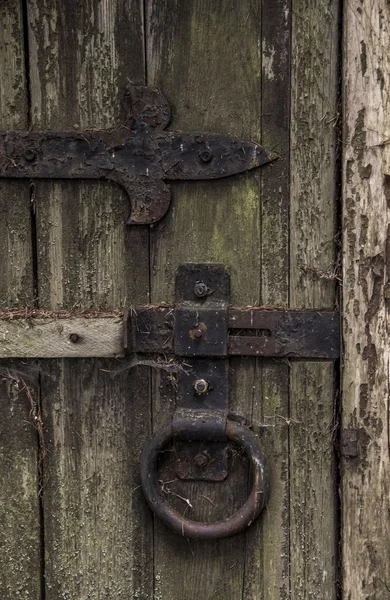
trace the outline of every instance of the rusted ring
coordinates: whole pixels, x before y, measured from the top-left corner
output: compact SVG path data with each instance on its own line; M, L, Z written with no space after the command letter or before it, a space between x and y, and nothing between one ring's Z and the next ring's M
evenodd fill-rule
M157 473L157 458L159 454L172 438L172 427L171 423L164 426L151 438L144 450L141 459L141 481L143 492L150 507L163 522L177 533L186 537L208 539L215 539L227 537L234 535L250 525L258 516L264 507L268 495L269 479L265 463L264 456L257 438L248 428L234 421L227 421L226 435L229 440L239 443L249 458L252 478L252 489L245 503L236 513L222 521L211 523L194 521L185 517L167 503L158 484Z

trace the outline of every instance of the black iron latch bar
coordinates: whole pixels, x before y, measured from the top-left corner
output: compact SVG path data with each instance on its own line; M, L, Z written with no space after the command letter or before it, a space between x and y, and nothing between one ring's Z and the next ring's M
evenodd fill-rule
M179 326L176 322L181 310L174 306L157 306L149 305L136 307L126 313L124 325L124 345L125 353L164 354L175 354L178 345L182 348L187 343L187 350L182 355L191 355L204 356L215 350L214 356L245 355L280 358L284 357L306 359L337 359L340 355L340 336L339 313L330 311L270 309L262 307L227 308L227 344L213 347L210 342L216 334L215 329L216 325L203 314L202 326L196 326L198 320L186 321L186 328L181 331L181 339L177 342L177 334Z
M111 180L124 187L131 201L129 224L151 224L161 219L166 213L170 205L171 193L164 180L202 180L223 178L264 165L276 159L277 155L252 142L221 134L164 131L170 120L171 113L169 103L159 90L145 87L133 87L130 92L132 111L131 118L126 126L105 130L90 129L77 132L0 131L0 177L15 178L84 179Z
M176 306L146 306L133 308L125 317L124 345L126 353L173 355L184 358L188 369L178 374L177 389L177 408L171 424L172 433L176 440L176 474L183 479L204 479L217 481L226 478L228 470L226 447L221 441L226 439L226 425L228 421L228 355L243 355L319 359L336 359L339 355L340 343L338 314L330 311L309 311L256 308L229 308L229 274L226 265L204 264L187 264L179 267L176 279Z

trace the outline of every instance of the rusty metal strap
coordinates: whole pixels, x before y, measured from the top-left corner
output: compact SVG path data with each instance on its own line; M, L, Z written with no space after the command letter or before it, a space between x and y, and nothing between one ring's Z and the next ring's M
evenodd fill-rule
M330 311L272 310L254 307L255 308L228 308L227 313L228 342L224 352L217 355L251 355L269 357L286 357L308 359L337 359L340 355L340 313ZM127 315L125 322L125 353L152 353L175 354L175 321L176 310L174 306L149 306L134 307ZM210 352L210 344L206 344L208 339L217 339L213 326L220 326L221 320L208 320L207 329L202 331L201 319L192 322L190 316L185 320L186 332L181 328L182 336L187 335L190 345L196 348L196 355L202 355L202 344ZM199 330L202 335L194 342L194 332ZM182 337L180 345L185 345Z

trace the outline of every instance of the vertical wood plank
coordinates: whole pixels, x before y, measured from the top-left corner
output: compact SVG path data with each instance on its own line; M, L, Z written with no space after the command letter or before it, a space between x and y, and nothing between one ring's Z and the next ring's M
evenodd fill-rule
M293 592L292 597L298 599L315 598L336 599L336 578L337 574L336 549L335 499L336 493L333 447L335 424L334 420L332 380L333 376L333 364L304 362L295 364L291 380L292 391L291 398L290 445L291 452L290 461L291 495L290 501L291 511L291 584Z
M293 0L292 53L291 165L291 192L290 301L292 307L317 308L334 308L337 259L335 255L337 171L337 93L339 5L338 0ZM291 562L291 599L312 598L334 599L337 593L336 570L336 495L331 482L334 474L332 426L333 420L333 370L329 363L291 364L290 403L290 485L291 511L290 534Z
M261 78L259 52L260 35L260 12L257 6L246 0L237 7L233 0L226 2L219 0L212 5L204 0L192 0L186 4L176 0L166 5L152 0L147 0L148 50L148 70L149 84L163 87L173 107L172 127L179 130L220 132L260 141ZM212 182L180 183L171 186L174 192L174 201L168 216L154 228L152 239L152 298L154 302L173 301L175 274L178 265L185 262L223 262L229 265L231 273L232 302L254 304L260 300L259 172L250 172L244 175ZM229 43L229 53L220 52Z
M39 600L41 596L41 541L38 470L38 438L34 425L38 423L33 419L38 416L37 400L38 396L36 372L30 370L28 366L20 361L8 361L0 361L0 521L1 533L0 556L0 597L5 600Z
M289 598L290 579L289 574L290 567L289 528L290 519L289 510L289 428L288 424L289 372L288 366L278 361L267 360L256 365L251 382L253 401L252 423L255 430L259 429L261 433L261 441L269 463L271 487L270 495L261 520L252 524L247 533L247 540L244 587L244 598L249 600L253 599L280 600Z
M37 400L36 376L31 374L27 365L19 361L1 361L0 366L0 526L1 532L0 555L0 597L5 600L27 599L36 600L40 598L41 575L40 570L41 551L38 471L38 438L32 423L34 409L26 393L25 384L31 389L31 399L34 404ZM0 184L0 263L3 271L0 280L0 303L2 307L22 307L33 303L33 272L31 246L29 184L2 180ZM2 3L0 13L0 125L1 129L26 128L28 115L25 69L22 3L11 0Z
M261 24L261 63L262 71L261 94L261 117L262 143L279 154L280 158L268 169L261 171L261 304L272 306L288 306L289 296L289 212L290 74L291 18L291 0L263 0ZM269 462L271 477L271 488L269 500L262 519L252 525L247 532L244 597L250 600L284 600L289 598L289 519L288 419L289 411L289 370L287 365L281 361L259 359L256 363L252 385L252 421L254 426L262 425L261 441Z
M390 238L389 215L390 183L389 111L390 59L388 52L383 50L390 45L390 16L389 3L384 0L362 2L351 0L344 7L343 80L343 123L344 127L343 146L343 315L344 353L342 420L343 428L357 429L359 457L343 459L342 474L342 499L343 597L347 600L383 600L390 597L390 542L387 530L388 516L390 511L389 444L389 320L388 310L390 294Z
M165 3L149 0L147 4L148 50L148 83L162 87L173 105L173 127L182 130L222 132L260 141L261 131L261 22L259 5L248 0L238 3L233 0L209 3L204 0ZM228 265L231 273L231 302L236 305L260 302L260 173L250 173L244 176L218 181L175 185L173 206L164 221L155 227L152 236L152 302L173 301L175 270L179 264L187 262L220 262ZM162 600L194 600L200 597L210 600L236 600L243 596L245 553L245 534L226 540L205 543L186 540L171 534L156 521L155 536L155 595ZM185 485L179 493L194 500L198 513L205 519L221 518L235 505L243 502L246 491L245 473L232 473L225 484ZM253 394L250 366L255 360L247 360L244 366L238 359L233 362L231 404L235 409L239 403L245 415L251 415ZM169 420L172 408L156 388L154 428ZM210 497L214 505L204 497Z
M29 193L29 185L25 182L1 179L0 186L1 217L0 222L0 249L2 272L0 280L0 307L5 308L13 308L31 305L33 298L33 282ZM28 127L28 112L25 67L22 2L5 1L0 12L0 25L2 33L0 40L0 128L5 129L22 129Z
M114 360L65 360L48 362L41 386L48 454L44 488L46 599L69 598L89 599L118 598L151 599L152 548L150 520L139 489L139 454L150 433L149 379L144 371L125 371L113 377L112 372L122 365ZM32 115L34 128L70 129L81 130L88 127L112 127L127 118L121 107L128 81L142 84L144 80L144 50L142 4L136 1L100 1L30 0L28 13L31 50ZM119 308L136 303L148 303L148 232L146 228L129 228L125 223L128 212L127 198L119 187L103 183L62 183L38 182L35 189L37 213L39 302L42 308Z
M334 308L335 270L336 201L337 193L336 149L338 126L337 86L338 68L339 0L293 0L293 31L291 142L291 238L290 249L291 303L292 307L317 308Z
M144 600L151 598L152 551L149 522L139 487L139 457L147 435L149 404L148 394L142 394L142 386L148 391L148 375L124 371L111 379L109 372L116 368L115 361L90 359L65 359L61 361L44 361L49 372L42 380L42 398L51 400L44 413L48 456L45 480L45 541L46 597L55 600L61 594L66 598L140 598Z

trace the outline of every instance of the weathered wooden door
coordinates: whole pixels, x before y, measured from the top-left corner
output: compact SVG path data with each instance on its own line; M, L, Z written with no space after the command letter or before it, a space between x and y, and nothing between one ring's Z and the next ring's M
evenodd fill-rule
M27 307L61 325L52 312L67 311L68 317L84 312L122 316L124 308L139 304L173 303L176 269L183 263L221 263L231 270L231 305L338 310L337 288L340 277L339 187L340 177L340 0L85 0L3 0L0 9L0 129L73 130L113 127L127 121L127 90L131 84L158 86L173 105L171 126L176 130L216 132L258 141L281 157L267 167L224 180L172 184L173 201L167 216L152 227L125 225L129 205L121 187L106 182L0 181L1 306L3 319L20 317ZM4 359L1 363L0 438L0 588L2 600L121 600L234 600L337 599L340 595L339 461L335 447L339 423L338 367L333 361L237 357L230 359L230 409L247 417L259 435L271 472L271 492L264 512L250 528L233 538L213 541L188 540L172 532L151 515L140 490L139 457L149 437L173 415L175 391L170 375L127 358ZM167 498L195 518L217 520L246 499L246 470L239 458L234 472L222 483L178 482L174 474L164 482ZM351 587L353 569L348 558L348 599L385 598L387 586L365 595ZM35 322L31 310L19 322L22 333ZM360 11L358 0L348 10L349 28ZM45 332L40 327L40 344L45 347Z

